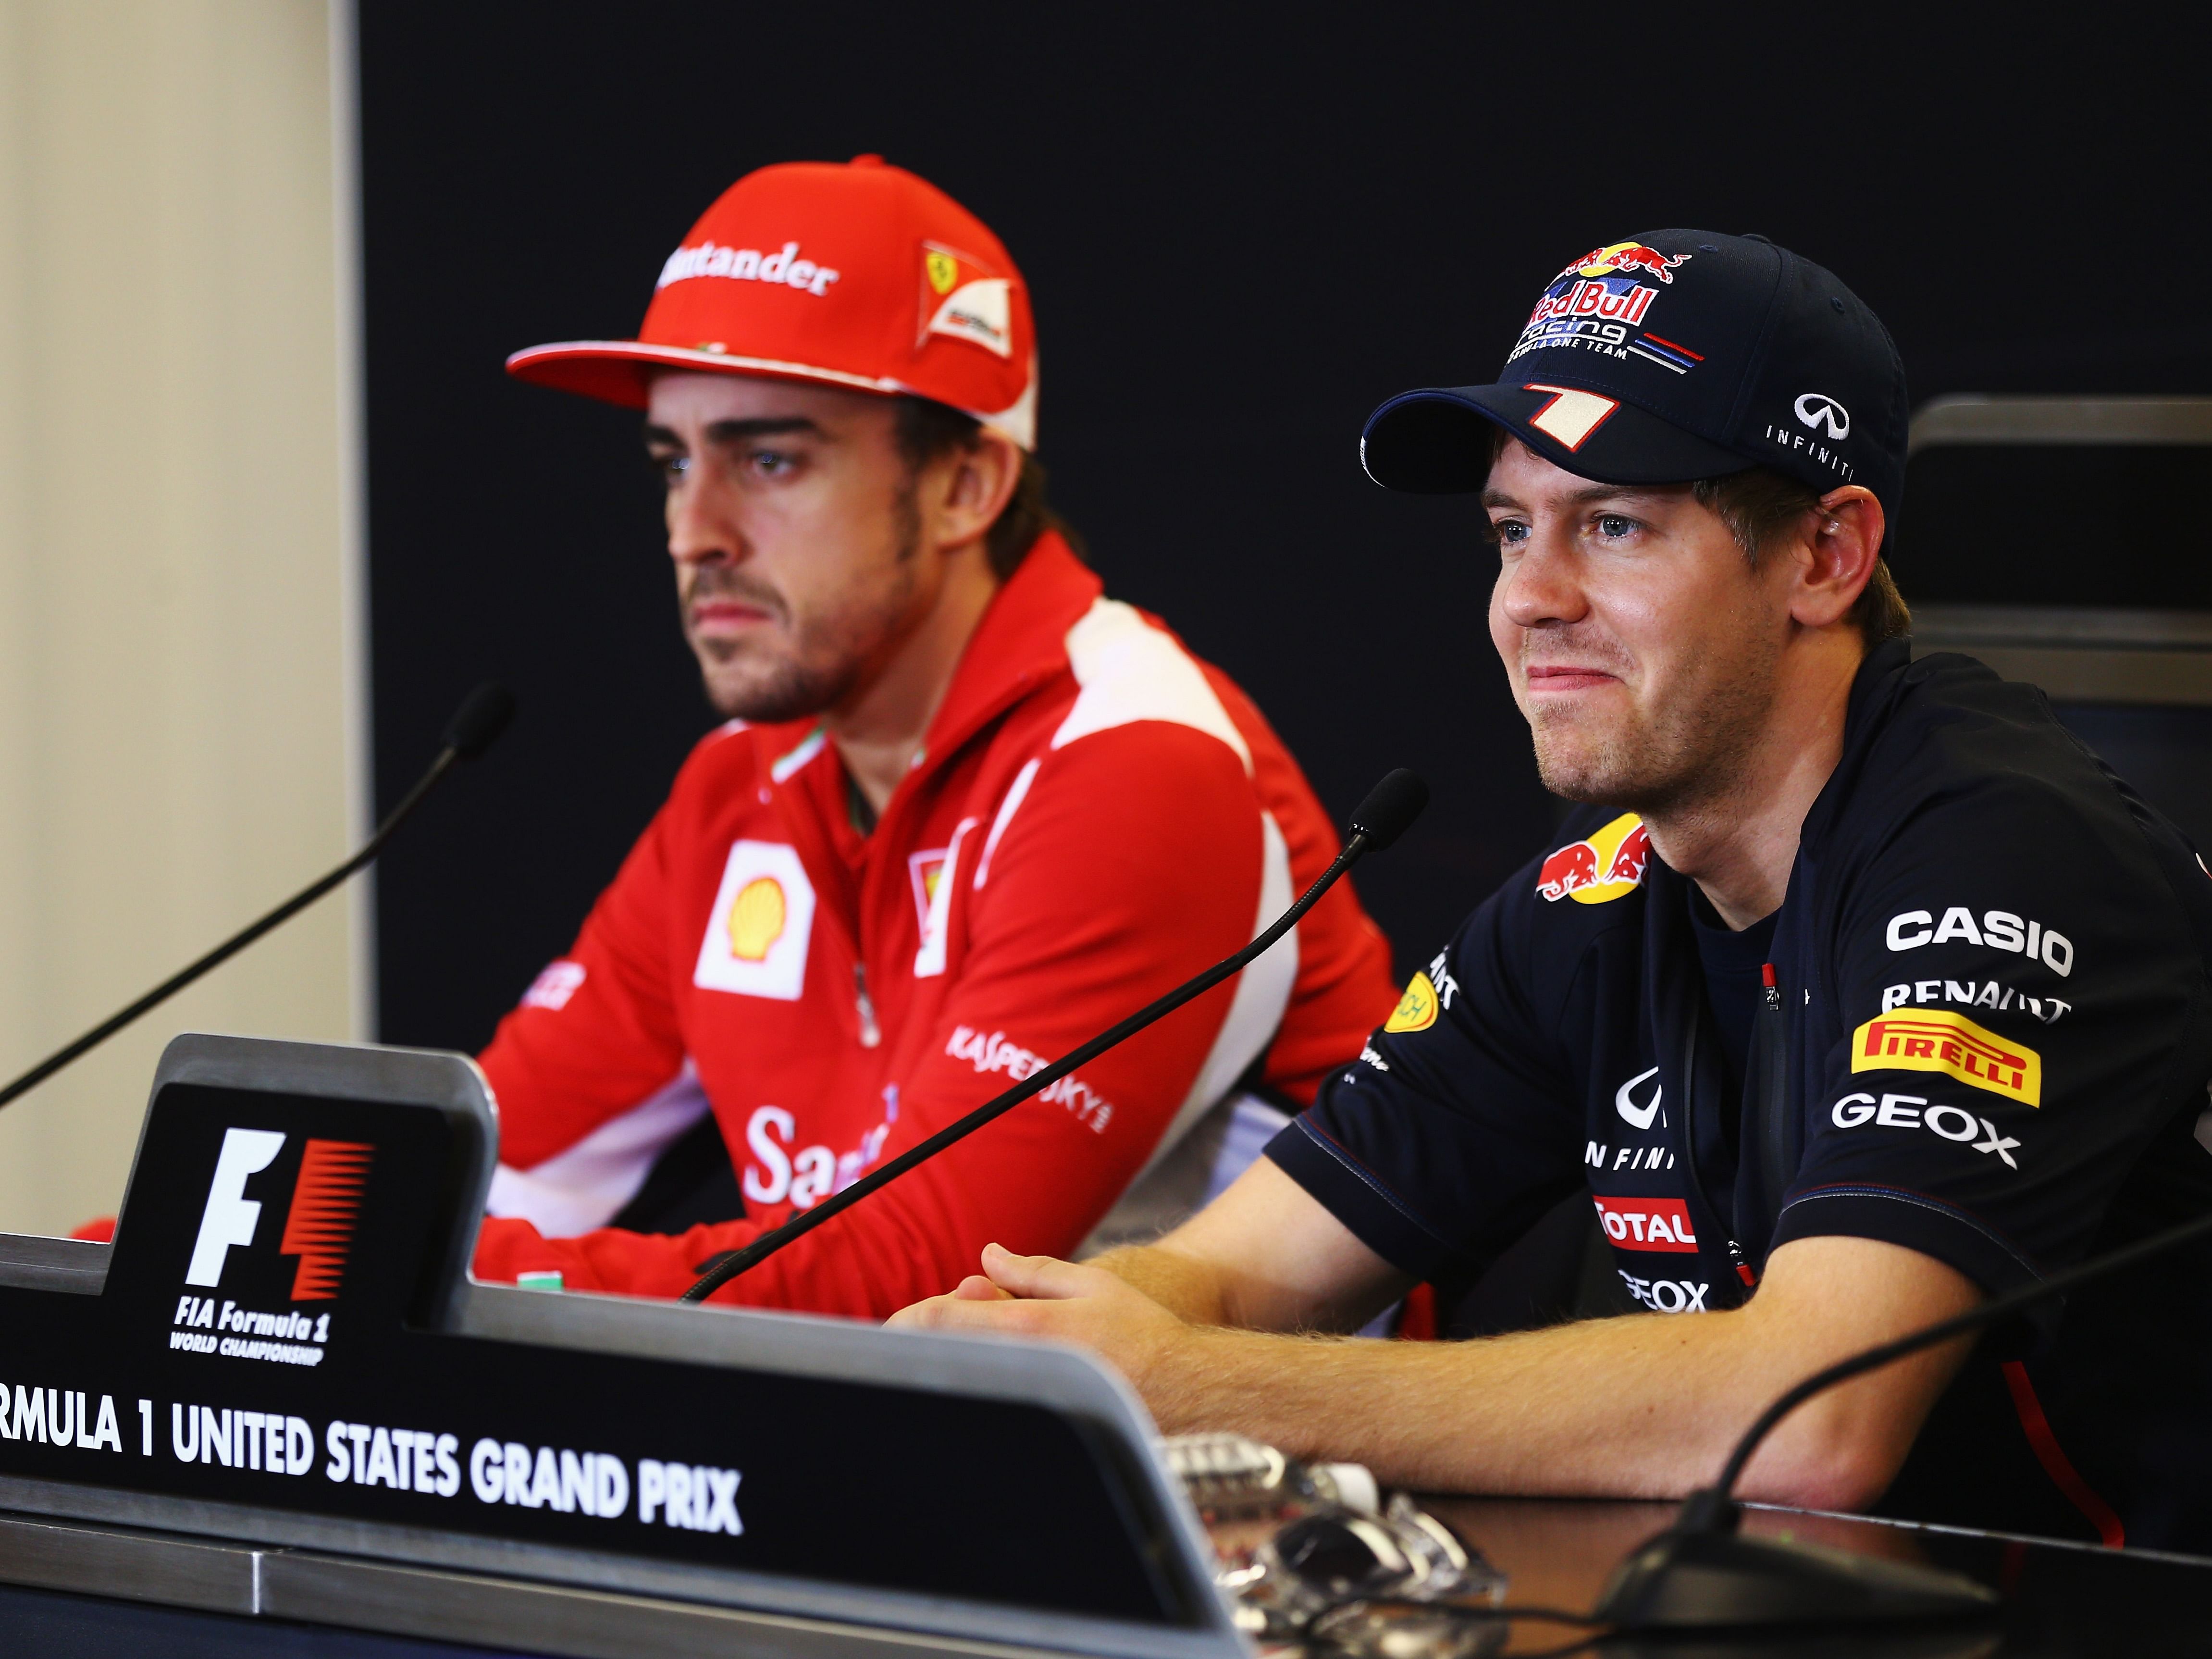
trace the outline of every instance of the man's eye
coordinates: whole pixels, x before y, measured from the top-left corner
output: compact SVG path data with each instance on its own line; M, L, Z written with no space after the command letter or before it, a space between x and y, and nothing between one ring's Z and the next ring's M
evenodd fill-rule
M798 457L788 452L764 449L751 451L747 457L747 464L755 471L770 477L785 476L794 471L798 464Z
M1501 547L1509 548L1517 547L1526 542L1531 533L1530 526L1520 520L1503 520L1492 522L1492 537Z
M1598 534L1604 538L1612 539L1625 538L1633 533L1638 526L1636 521L1624 515L1607 514L1598 514L1595 521Z
M690 463L689 456L675 453L655 454L649 458L651 466L666 485L672 487L684 480L688 476Z

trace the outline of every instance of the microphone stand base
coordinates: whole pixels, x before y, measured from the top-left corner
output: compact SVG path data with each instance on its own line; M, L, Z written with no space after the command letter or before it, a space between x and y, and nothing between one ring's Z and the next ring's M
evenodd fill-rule
M1670 1528L1647 1540L1614 1570L1593 1612L1594 1618L1625 1631L1789 1626L1818 1623L1954 1620L1992 1614L2001 1603L1997 1594L1975 1581L1944 1570L1854 1554L1816 1544L1747 1538L1732 1531L1680 1531Z

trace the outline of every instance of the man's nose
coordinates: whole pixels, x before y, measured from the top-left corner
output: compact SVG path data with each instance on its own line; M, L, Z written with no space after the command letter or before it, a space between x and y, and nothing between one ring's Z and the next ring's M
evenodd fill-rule
M1505 617L1516 626L1527 628L1578 622L1587 615L1588 603L1580 580L1579 562L1571 549L1557 538L1539 533L1501 578L1501 605Z
M743 539L727 508L728 503L710 477L702 477L696 463L691 476L667 497L668 551L678 563L687 565L734 562L742 556Z

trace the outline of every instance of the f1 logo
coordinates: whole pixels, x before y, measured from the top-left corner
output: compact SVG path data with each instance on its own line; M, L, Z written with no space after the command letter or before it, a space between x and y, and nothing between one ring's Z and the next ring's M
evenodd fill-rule
M306 1142L277 1254L300 1258L291 1292L293 1300L329 1300L337 1296L374 1147L368 1144L309 1138ZM286 1143L283 1133L233 1127L227 1129L185 1282L213 1289L221 1280L229 1249L252 1245L264 1205L243 1196L247 1179L270 1166Z
M210 1288L218 1286L228 1249L252 1245L263 1206L243 1196L246 1179L267 1168L281 1151L286 1138L283 1133L232 1127L227 1130L185 1282Z

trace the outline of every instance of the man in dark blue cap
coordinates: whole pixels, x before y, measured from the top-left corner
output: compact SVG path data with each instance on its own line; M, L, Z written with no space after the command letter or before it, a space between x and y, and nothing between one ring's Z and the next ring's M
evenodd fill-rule
M1887 571L1902 483L1908 408L1899 357L1879 321L1833 275L1760 239L1673 230L1593 248L1548 284L1495 384L1405 393L1370 418L1362 458L1386 488L1480 494L1500 562L1488 618L1549 788L1586 806L1414 978L1389 1023L1218 1201L1163 1241L1080 1267L995 1250L958 1291L900 1315L908 1323L1048 1334L1094 1346L1130 1376L1167 1429L1237 1427L1297 1453L1358 1459L1413 1488L1671 1497L1707 1480L1756 1413L1810 1371L2175 1223L2211 1206L2212 878L2184 837L2057 726L2041 695L1957 655L1911 659L1907 613ZM2212 1255L2201 1249L2148 1262L2026 1322L1896 1364L1821 1395L1788 1419L1749 1468L1747 1497L2169 1547L2212 1543ZM1458 1344L1331 1343L1294 1333L1352 1329L1416 1281L1468 1285L1546 1212L1579 1189L1594 1203L1626 1293L1650 1312Z

